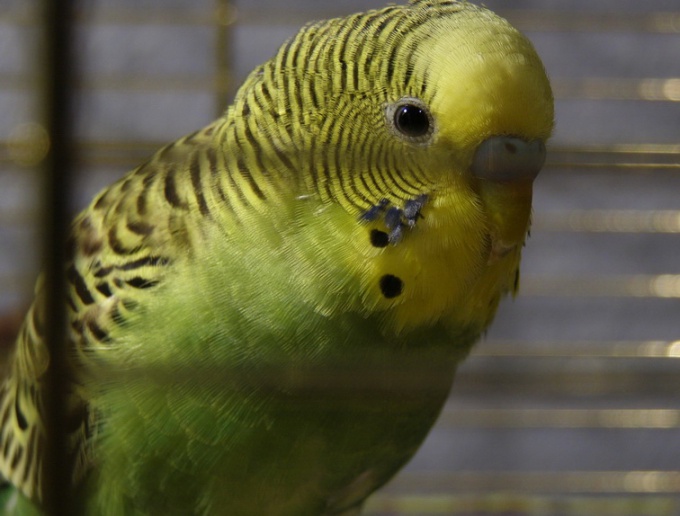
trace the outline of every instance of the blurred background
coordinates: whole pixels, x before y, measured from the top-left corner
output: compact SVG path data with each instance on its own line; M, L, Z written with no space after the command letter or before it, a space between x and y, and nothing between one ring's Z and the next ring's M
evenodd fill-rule
M676 0L487 0L485 4L506 17L531 38L549 70L556 96L557 124L546 168L536 181L534 223L524 256L521 294L503 303L492 329L463 366L439 423L413 462L368 504L368 514L553 515L680 515L680 6ZM382 0L115 0L81 0L78 10L76 116L78 152L74 197L79 210L97 190L135 166L163 144L205 125L221 113L250 69L266 59L305 22L385 5ZM42 114L39 3L35 0L0 0L0 341L11 342L19 317L30 301L39 264L40 162L47 138L40 124Z

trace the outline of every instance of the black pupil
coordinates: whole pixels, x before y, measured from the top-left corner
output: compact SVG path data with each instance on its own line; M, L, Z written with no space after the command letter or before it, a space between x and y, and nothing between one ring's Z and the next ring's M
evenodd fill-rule
M406 104L398 108L395 115L395 123L398 130L409 137L421 137L428 133L430 124L428 116L425 110L415 105Z

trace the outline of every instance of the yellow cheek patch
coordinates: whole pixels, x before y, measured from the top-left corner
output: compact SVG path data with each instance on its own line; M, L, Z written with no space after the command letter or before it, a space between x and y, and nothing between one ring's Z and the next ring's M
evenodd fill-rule
M362 277L363 303L367 310L385 312L385 325L396 333L439 321L443 317L452 317L470 291L471 287L482 272L488 250L484 219L481 209L472 196L456 194L452 191L437 194L425 205L419 218L413 227L404 226L401 240L393 243L389 241L390 234L380 219L360 226L354 247L362 256L365 266Z

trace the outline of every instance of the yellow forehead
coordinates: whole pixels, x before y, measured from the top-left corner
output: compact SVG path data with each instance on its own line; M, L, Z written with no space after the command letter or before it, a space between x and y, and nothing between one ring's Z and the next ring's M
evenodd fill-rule
M552 130L554 113L552 92L543 66L531 42L505 20L490 12L472 6L456 15L433 21L433 29L438 35L429 39L418 52L417 65L428 82L428 89L432 94L431 107L437 122L438 139L458 145L475 145L490 135L509 134L532 139L548 139Z

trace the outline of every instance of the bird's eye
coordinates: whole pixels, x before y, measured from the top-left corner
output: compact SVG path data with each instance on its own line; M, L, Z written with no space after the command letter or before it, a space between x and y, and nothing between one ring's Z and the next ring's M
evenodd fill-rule
M405 135L414 138L422 137L428 133L430 125L428 114L424 109L419 106L411 104L405 104L397 108L394 121L396 128Z
M387 105L386 114L388 123L399 136L413 142L420 143L424 143L428 141L433 131L434 127L432 117L424 103L420 99L405 97L393 104Z

